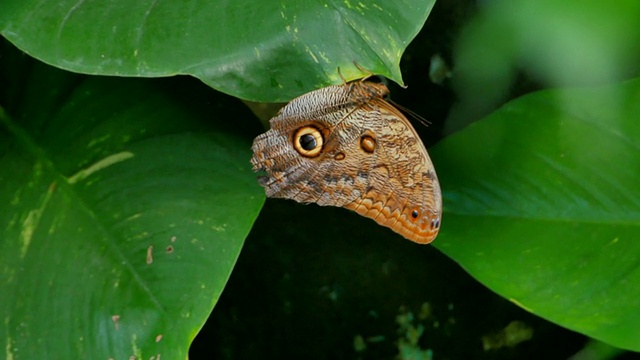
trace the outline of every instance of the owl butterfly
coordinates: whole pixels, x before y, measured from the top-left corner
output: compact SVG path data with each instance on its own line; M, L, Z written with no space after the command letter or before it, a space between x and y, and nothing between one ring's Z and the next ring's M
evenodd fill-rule
M434 240L440 227L442 201L440 188L433 165L424 146L415 130L404 115L384 99L390 92L385 85L364 80L332 86L310 92L294 99L270 120L271 129L257 137L253 143L252 170L267 172L258 179L269 197L292 199L301 203L315 203L320 205L344 207L365 216L415 242L426 244Z

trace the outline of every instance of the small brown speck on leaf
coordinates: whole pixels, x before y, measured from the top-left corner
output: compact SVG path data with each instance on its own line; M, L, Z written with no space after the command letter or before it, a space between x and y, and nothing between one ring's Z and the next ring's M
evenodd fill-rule
M153 247L152 245L148 247L147 252L146 263L149 264L153 263Z
M172 253L174 249L173 246L169 245L168 247L167 245L166 251L168 254Z
M120 315L113 315L112 317L112 321L113 321L115 325L115 329L117 330L119 329L119 325Z

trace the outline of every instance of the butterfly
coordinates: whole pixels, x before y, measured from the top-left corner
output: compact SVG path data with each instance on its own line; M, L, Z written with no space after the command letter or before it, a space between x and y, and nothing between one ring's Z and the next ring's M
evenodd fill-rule
M322 206L335 206L347 208L373 220L414 242L426 244L434 240L440 228L442 212L442 196L435 169L420 138L406 117L384 98L390 93L385 85L363 79L341 85L328 86L305 94L292 100L270 121L271 129L255 138L251 163L254 171L267 173L258 178L268 197L292 199L301 203L315 203Z

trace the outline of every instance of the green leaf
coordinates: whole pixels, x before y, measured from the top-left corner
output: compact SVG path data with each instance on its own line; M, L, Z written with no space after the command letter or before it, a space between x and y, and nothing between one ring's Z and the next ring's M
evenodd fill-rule
M346 80L362 77L369 72L384 75L402 84L399 62L402 53L424 23L436 0L372 1L312 1L308 0L270 1L208 1L174 2L140 1L79 2L75 0L48 1L26 0L3 0L0 4L0 33L25 52L47 63L72 71L90 74L151 77L188 74L199 78L212 87L241 98L262 101L282 101L328 84L341 82L338 66ZM354 66L354 61L364 68L365 73Z
M193 82L82 77L38 65L25 70L2 99L9 112L0 112L0 203L5 205L0 209L0 309L3 322L0 332L7 358L113 359L186 358L189 345L213 308L232 270L244 240L265 198L250 168L250 127L244 120L257 124L250 113L225 97L207 98L195 95ZM234 120L235 131L225 124L230 117Z
M493 290L530 311L558 324L625 349L640 351L640 219L640 182L640 79L621 84L591 89L548 90L529 95L508 104L485 119L446 139L432 150L443 189L445 202L442 231L435 245L458 262L471 274Z

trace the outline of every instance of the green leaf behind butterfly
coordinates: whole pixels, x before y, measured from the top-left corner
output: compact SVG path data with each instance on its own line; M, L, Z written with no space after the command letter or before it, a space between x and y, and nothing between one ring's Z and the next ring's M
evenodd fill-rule
M245 0L239 1L214 1L198 0L186 2L131 1L119 0L104 2L4 0L0 3L0 33L25 52L45 62L70 71L103 75L156 77L180 74L193 75L218 90L241 98L259 101L282 101L329 84L341 82L338 66L346 80L362 77L369 72L384 75L402 84L399 66L401 54L423 25L435 1L322 1L300 0L276 1ZM354 66L354 61L364 68L365 73Z
M529 95L509 103L491 115L446 139L431 151L442 184L445 208L441 233L434 245L461 264L468 272L493 290L530 311L558 324L625 349L640 351L640 120L640 79L620 84L590 89L547 90Z
M0 227L0 310L3 322L0 332L7 358L113 359L186 358L189 346L218 299L265 197L250 168L250 144L248 130L233 129L221 121L232 116L237 124L253 116L236 101L222 97L207 98L188 91L193 82L124 79L77 76L37 64L15 77L26 82L11 86L12 92L6 98L7 112L0 111ZM186 96L170 95L175 91Z

